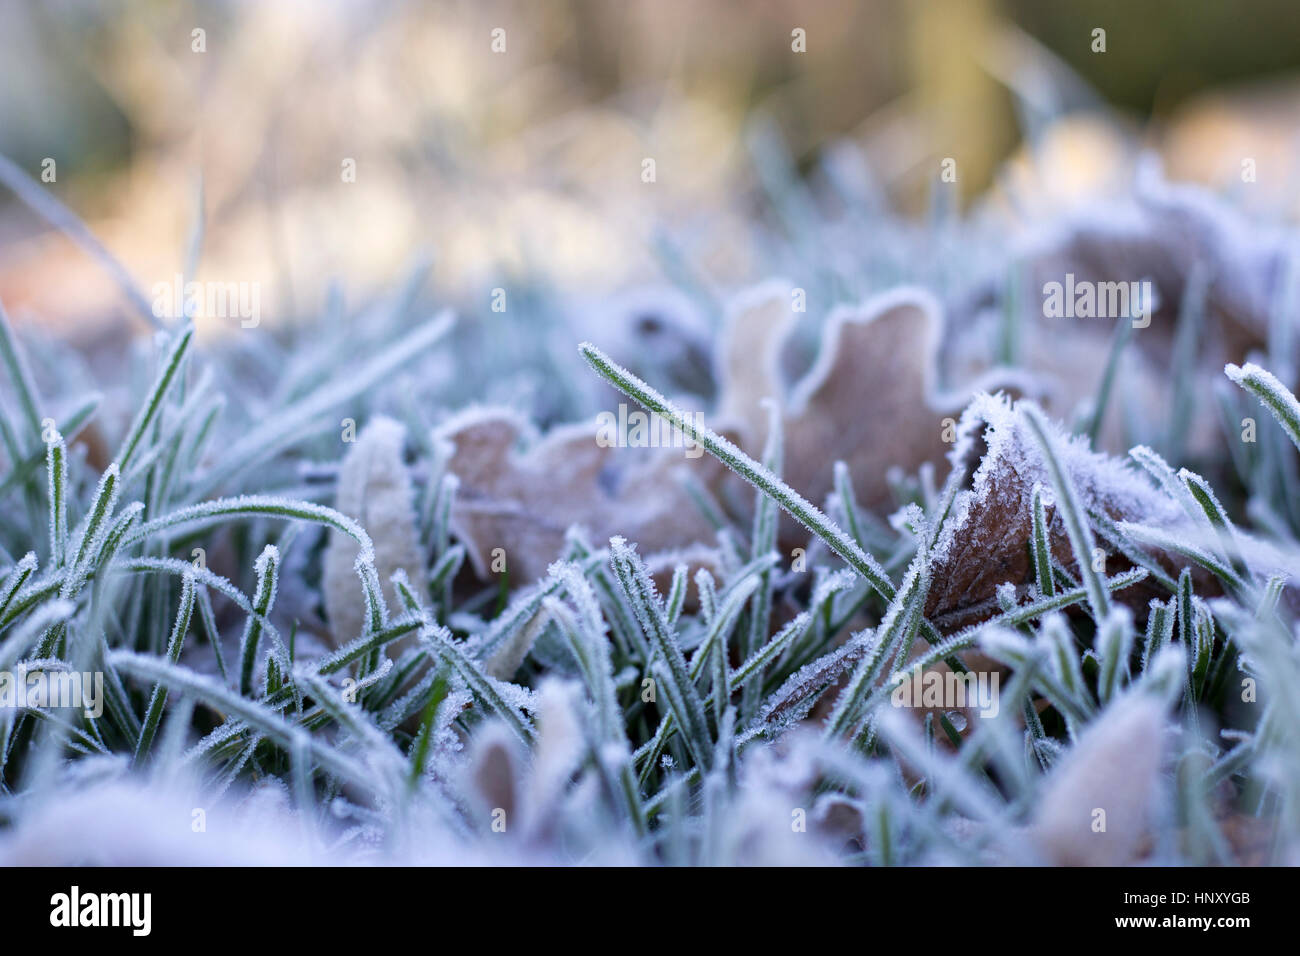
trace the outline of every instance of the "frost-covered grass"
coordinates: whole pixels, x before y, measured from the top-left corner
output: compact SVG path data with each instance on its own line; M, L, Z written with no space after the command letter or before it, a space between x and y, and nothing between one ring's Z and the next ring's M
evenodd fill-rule
M1228 366L1221 408L1229 424L1268 408L1256 444L1224 453L1226 489L1139 446L1124 479L1140 485L1149 514L1097 510L1087 449L1107 406L1111 374L1074 439L1034 404L979 406L1022 435L1034 478L1028 505L1030 576L1002 588L980 623L957 629L926 615L940 561L953 562L955 529L978 509L977 458L958 448L942 488L916 494L889 523L858 508L848 467L826 460L836 487L828 502L808 501L781 479L783 449L776 415L760 461L705 427L644 381L558 324L535 334L534 368L497 367L498 376L556 376L566 393L547 413L584 415L600 379L678 426L751 486L750 522L719 513L714 566L679 564L656 581L635 541L570 530L542 580L478 580L448 519L459 482L434 431L442 413L480 399L476 331L414 313L416 278L392 299L351 315L340 304L316 324L201 347L190 324L174 321L135 355L133 372L92 393L67 347L16 331L0 316L5 470L0 480L0 672L103 673L103 711L0 708L0 860L211 862L969 863L1300 862L1300 665L1289 576L1300 562L1292 443L1300 444L1300 406L1279 380L1257 365ZM408 442L396 452L417 486L409 506L418 555L387 575L390 538L336 508L348 430L382 413L399 418ZM997 715L891 707L894 680L915 666L1000 674ZM803 564L778 551L779 508L811 535ZM347 553L352 575L328 574L328 554ZM1128 560L1119 572L1095 562L1098 548ZM1176 415L1155 445L1178 446ZM356 633L329 635L346 616Z

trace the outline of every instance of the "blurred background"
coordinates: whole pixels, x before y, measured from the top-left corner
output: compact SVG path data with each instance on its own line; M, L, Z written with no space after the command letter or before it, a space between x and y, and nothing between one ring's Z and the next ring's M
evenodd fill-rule
M334 294L353 304L400 285L415 262L431 262L428 299L457 307L468 323L491 320L492 289L507 289L513 322L560 300L572 325L607 322L610 307L645 311L671 292L708 317L732 290L778 273L809 289L809 313L918 274L932 279L952 249L909 224L997 213L998 236L1124 185L1139 150L1156 150L1170 176L1237 195L1256 215L1288 221L1299 211L1300 33L1293 0L1082 0L1068 4L1021 0L758 0L744 4L679 0L587 0L424 2L333 0L234 2L0 1L0 152L83 219L144 292L180 273L202 280L258 283L267 325L311 322ZM148 328L101 265L0 187L0 297L10 312L82 343ZM890 224L889 248L873 248L875 229L838 230L849 217ZM200 335L217 338L239 328L227 322L200 326ZM1242 191L1242 156L1257 163L1257 180ZM944 159L954 159L955 184L936 189ZM962 253L963 267L978 264L979 250Z

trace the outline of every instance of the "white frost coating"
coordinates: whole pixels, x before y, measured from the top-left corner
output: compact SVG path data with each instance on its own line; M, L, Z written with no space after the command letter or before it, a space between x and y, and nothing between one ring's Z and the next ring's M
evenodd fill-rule
M105 779L84 781L27 804L28 809L0 839L0 866L98 865L109 866L211 866L364 865L376 863L439 865L471 865L489 862L483 852L461 840L430 814L416 814L404 838L382 852L372 843L345 840L327 821L317 821L320 832L314 834L290 805L282 787L259 787L218 799L184 774L165 780L144 780L109 774Z
M253 515L262 515L292 520L307 520L341 530L359 542L361 554L373 553L372 541L363 528L347 516L333 509L306 501L267 495L241 495L235 497L221 498L186 507L141 524L124 538L123 547L142 541L162 531L174 530L183 526L208 523L225 518Z
M981 530L972 524L972 514L979 508L994 508L1005 515L1031 515L1033 487L1036 483L1050 489L1051 477L1024 419L1021 407L1003 395L979 394L973 399L958 424L958 439L948 457L955 468L977 455L981 441L988 447L973 475L970 489L958 492L950 514L937 539L932 556L936 566L949 561L956 538L968 549L994 543L983 539ZM1054 423L1049 423L1055 452L1085 507L1121 514L1141 514L1156 522L1172 522L1181 518L1178 508L1120 460L1091 451L1084 437L1068 435Z
M31 644L46 627L67 620L77 610L74 602L61 599L57 599L41 605L18 627L0 643L0 671L4 671L27 650Z
M770 697L745 738L760 732L776 737L806 717L824 690L840 677L852 669L873 648L877 632L869 628L855 635L841 647L805 665L787 679Z
M983 653L992 659L1009 667L1018 668L1035 659L1038 655L1038 647L1021 633L1000 625L989 625L980 628L977 645Z
M11 567L6 573L0 588L0 611L6 610L14 599L23 589L23 584L28 584L38 568L38 562L34 551L29 551Z
M755 759L743 760L739 769L740 784L723 811L710 820L710 825L718 828L711 841L722 861L741 866L829 866L837 863L832 841L810 821L806 832L798 832L791 824L793 808L805 804L811 808L806 781L810 740L805 737L779 755L774 748L754 749Z
M1169 182L1154 155L1147 155L1137 168L1136 196L1145 217L1161 231L1182 265L1198 259L1214 264L1212 297L1233 304L1262 326L1271 309L1284 258L1290 254L1288 229L1258 221L1248 221L1241 213L1202 186Z
M390 582L394 574L403 570L418 594L424 578L413 506L413 488L402 456L406 433L402 425L391 418L377 417L367 424L345 458L340 471L335 508L367 529L373 542L373 563L380 582ZM355 561L365 557L355 540L333 528L325 555L323 592L332 638L336 648L354 639L363 630L365 607L359 597ZM395 643L389 653L398 654L414 643L414 636Z
M942 308L931 292L920 286L902 286L872 297L860 305L837 307L827 319L822 346L812 367L796 385L790 398L790 410L795 413L804 409L810 399L832 374L845 327L854 324L865 325L878 321L898 306L912 306L932 316L924 325L926 333L922 348L927 356L933 354L942 331ZM928 400L937 399L940 395L932 367L926 377L923 395Z
M263 579L269 571L274 572L280 562L280 553L277 547L268 543L255 561L254 568L259 580ZM273 606L275 601L276 589L278 585L278 574L272 573L270 580L270 587L269 594L265 595L264 602L267 607Z
M1165 706L1158 698L1138 691L1115 701L1081 736L1077 744L1060 759L1047 780L1029 833L1040 852L1053 864L1090 866L1123 865L1132 862L1138 855L1151 822L1149 815L1159 793L1161 763L1166 743Z
M68 788L35 805L9 838L0 843L0 863L7 866L60 865L158 866L241 865L250 866L329 864L323 847L310 845L292 814L246 804L241 808L226 800L215 804L208 796L174 787L124 779L81 789ZM172 821L172 825L160 825L160 821Z
M509 681L520 667L548 622L545 615L535 613L523 626L516 628L508 639L484 661L483 667L488 676L504 681Z
M12 565L6 575L29 573L34 572L37 566L37 558L34 551L27 551L24 556Z
M1166 550L1179 550L1187 554L1195 553L1203 555L1202 561L1209 560L1211 555L1223 553L1222 540L1212 529L1204 527L1180 527L1175 535L1164 529L1137 522L1119 522L1116 527L1123 533L1144 544ZM1236 554L1245 564L1250 571L1258 575L1283 574L1294 580L1300 580L1300 558L1270 542L1245 533L1234 526L1232 539ZM1226 559L1220 557L1220 563L1227 564Z
M166 558L140 557L136 558L119 558L112 565L113 569L136 572L155 571L182 577L187 574L192 574L198 583L225 596L246 613L252 613L253 609L248 597L228 579L216 574L205 567L198 567L192 562L177 558Z
M1130 194L1101 202L1094 198L1066 217L1031 226L1024 240L1014 244L1008 259L1043 263L1042 274L1056 277L1073 268L1109 275L1153 276L1161 292L1172 292L1183 285L1197 262L1207 266L1212 280L1207 293L1212 303L1227 303L1241 321L1260 332L1265 331L1290 249L1291 236L1285 226L1271 226L1256 219L1250 220L1203 186L1168 182L1154 157L1147 156L1138 165L1136 181Z
M66 597L70 596L80 587L91 564L97 556L112 525L112 517L121 493L122 486L118 464L114 461L101 475L93 501L97 504L103 500L103 509L96 524L92 525L96 520L94 505L79 527L76 546L73 550L77 555L76 564L70 568L62 594Z
M838 569L820 578L815 585L812 598L810 602L810 608L819 608L834 595L853 587L857 580L857 576L849 569Z
M539 707L538 694L526 687L509 681L490 678L496 690L503 700L517 710L532 714L537 713Z
M1232 364L1226 364L1224 372L1231 381L1255 395L1268 409L1294 442L1300 443L1300 436L1295 433L1300 421L1300 404L1295 397L1273 374L1253 363L1240 367Z

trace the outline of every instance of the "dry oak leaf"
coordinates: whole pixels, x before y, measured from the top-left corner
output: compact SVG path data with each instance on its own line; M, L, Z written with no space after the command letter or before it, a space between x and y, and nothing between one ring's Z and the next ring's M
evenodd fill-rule
M678 477L679 469L690 469L705 485L716 483L724 467L704 454L691 459L683 448L649 447L601 447L596 421L556 427L539 439L529 424L511 410L479 408L461 412L439 428L436 437L454 448L446 467L461 480L450 518L452 531L464 545L475 572L483 579L501 569L493 567L496 548L512 581L531 582L546 575L549 564L563 554L566 530L575 525L584 528L594 542L621 535L640 545L653 572L680 559L696 566L713 564L706 546L712 530Z
M1196 338L1197 362L1206 381L1216 378L1225 361L1242 362L1251 350L1267 344L1272 316L1286 289L1293 246L1286 229L1251 222L1234 207L1200 186L1167 182L1155 161L1141 162L1130 195L1097 202L1075 214L1033 231L1011 253L1022 270L1027 336L1052 371L1051 351L1074 358L1079 344L1061 347L1062 335L1078 340L1089 336L1108 347L1114 332L1114 318L1045 318L1041 309L1050 282L1065 285L1069 275L1076 290L1095 289L1104 282L1124 286L1150 280L1157 306L1147 325L1136 326L1129 358L1141 365L1148 392L1168 394L1168 368L1173 359L1176 335L1189 296L1202 306ZM972 316L997 301L1006 285L1003 274L979 283L951 305L954 316ZM1213 451L1218 431L1202 424L1215 416L1193 416L1193 448ZM945 367L955 367L973 350L963 345L945 342ZM1095 355L1087 373L1074 375L1085 389L1094 389L1099 376ZM1067 392L1071 389L1068 368L1056 369Z
M1098 447L1118 453L1150 435L1133 434L1121 412L1131 408L1134 421L1163 421L1169 413L1178 330L1186 320L1194 334L1197 385L1185 396L1186 449L1194 457L1218 455L1221 447L1212 387L1225 362L1243 362L1251 351L1268 344L1271 319L1286 292L1294 245L1286 228L1249 220L1238 207L1200 186L1168 182L1153 157L1144 157L1122 195L1097 194L1068 215L1043 218L1011 244L1004 261L945 301L955 335L944 337L940 366L956 382L987 366L990 337L1008 306L1008 275L1013 276L1019 289L1020 364L1046 383L1049 394L1040 396L1049 412L1068 421L1083 404L1091 404L1110 356L1116 328L1116 318L1047 316L1048 283L1071 288L1106 301L1149 279L1156 306L1153 316L1139 321L1123 354L1109 413L1104 419ZM1288 362L1300 361L1300 352L1294 346ZM1110 312L1095 302L1092 312Z
M1029 545L1032 535L1032 500L1035 484L1042 487L1052 557L1064 567L1078 570L1063 521L1055 509L1050 473L1025 419L1022 403L987 393L976 396L959 421L956 444L950 454L951 463L969 475L967 487L958 492L936 543L931 563L932 586L926 608L927 616L945 628L969 624L996 611L996 589L1005 582L1025 585L1033 576ZM1120 460L1091 451L1085 438L1069 436L1053 424L1053 447L1085 510L1104 513L1116 521L1131 520L1171 529L1187 521L1176 503L1156 490L1143 475ZM1127 566L1122 556L1111 554L1106 569L1112 575ZM1109 550L1105 540L1097 539L1097 547Z
M1161 365L1167 360L1182 303L1194 270L1202 270L1207 311L1203 345L1230 357L1266 341L1272 312L1286 282L1291 246L1286 228L1252 222L1235 207L1201 186L1168 182L1157 163L1149 157L1139 164L1130 192L1117 198L1101 198L1072 214L1033 229L1010 252L1023 270L1024 291L1031 305L1045 298L1047 282L1064 283L1067 274L1074 274L1077 289L1085 282L1138 282L1151 279L1158 304L1150 324L1132 344L1151 353ZM969 315L997 300L1006 278L999 273L958 294L952 304L954 315ZM1081 318L1073 320L1108 339L1113 326L1110 320Z
M925 465L940 466L951 445L946 442L971 392L947 393L938 388L935 360L942 325L939 306L929 292L907 286L876 297L857 307L836 309L827 319L818 356L810 370L788 390L781 371L782 353L795 325L788 286L770 282L739 298L730 315L718 360L717 376L720 383L719 420L733 424L750 453L762 451L768 422L760 401L768 396L781 401L783 409L785 480L807 499L820 504L833 488L833 463L842 459L849 467L859 505L875 511L892 510L895 505L887 475L893 467L912 474ZM975 388L1026 387L1025 380L1003 370L986 375ZM788 517L782 531L783 540L794 540L800 533Z
M390 582L395 571L403 570L412 584L425 580L413 506L412 482L402 456L406 431L398 421L380 416L369 421L343 460L339 476L335 508L360 523L373 540L376 568L382 588L390 599L397 601L397 595ZM355 564L359 551L356 540L332 528L324 559L324 593L331 638L337 648L362 634L364 607L358 596L358 580ZM388 653L395 657L415 642L413 635L390 646Z

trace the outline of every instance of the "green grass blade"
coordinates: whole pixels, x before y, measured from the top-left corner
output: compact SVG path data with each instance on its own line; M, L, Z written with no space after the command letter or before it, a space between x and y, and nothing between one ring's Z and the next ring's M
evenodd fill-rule
M1073 484L1060 463L1051 429L1042 412L1035 405L1024 403L1024 418L1040 449L1054 488L1057 511L1062 517L1089 600L1095 620L1102 621L1109 611L1110 604L1108 594L1092 564L1093 558L1094 540Z
M1253 395L1271 412L1293 444L1300 449L1300 404L1292 393L1270 372L1251 362L1241 367L1231 364L1225 366L1225 373L1230 380Z
M174 624L169 639L165 659L173 665L178 662L194 608L196 584L193 574L183 577L181 597ZM134 753L134 763L140 764L149 750L164 710L167 698L167 689L161 684L155 684Z

